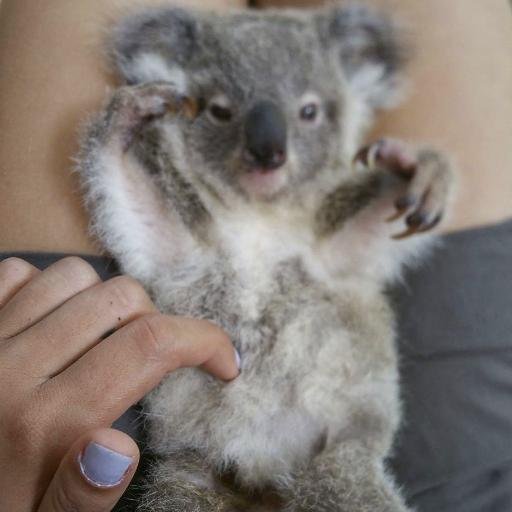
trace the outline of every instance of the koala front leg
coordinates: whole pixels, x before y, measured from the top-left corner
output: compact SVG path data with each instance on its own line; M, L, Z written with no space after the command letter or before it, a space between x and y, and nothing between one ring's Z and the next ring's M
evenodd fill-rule
M349 441L328 451L322 452L306 467L289 480L282 496L287 496L288 503L283 512L410 512L390 477L386 474L382 460L370 452L363 444L356 441Z
M170 83L152 83L136 86L124 86L115 91L106 109L90 123L83 137L77 165L91 219L92 232L101 243L121 264L123 270L144 282L161 273L166 266L174 267L196 248L195 240L177 209L174 198L188 198L193 192L189 187L183 194L184 186L175 167L175 162L183 161L180 124L184 119L195 115L196 103L178 94ZM166 125L174 129L173 136L166 140L164 148L148 144L141 137L148 134L148 128L156 130L154 121L165 118ZM167 180L167 191L161 184L165 176ZM198 204L188 200L187 204ZM196 206L194 212L201 210Z
M204 458L197 452L190 450L174 454L154 467L145 486L146 490L136 512L243 512L251 508L250 504L243 498L238 496L222 485Z
M397 212L388 219L390 223L405 216L406 230L392 237L396 239L402 239L418 233L429 231L439 224L443 218L448 205L453 187L454 177L450 163L442 153L430 148L416 150L402 141L391 139L382 139L360 150L353 161L372 171L392 173L407 183L404 192L397 197L394 204Z
M454 177L450 162L440 153L431 149L413 149L403 142L385 139L360 150L354 160L354 170L348 173L337 188L324 198L317 212L315 229L318 239L318 252L325 265L333 274L366 276L377 282L391 282L399 276L404 263L414 263L425 254L432 241L432 236L411 236L425 234L430 231L440 222L448 208L452 194ZM396 223L403 223L405 218L405 228Z
M178 93L171 84L164 82L151 83L133 86L123 86L116 90L103 116L102 122L96 124L97 131L92 135L97 143L110 145L110 149L115 152L126 153L130 148L143 127L154 119L160 118L169 113L175 115L183 115L192 119L197 113L197 105L193 100Z

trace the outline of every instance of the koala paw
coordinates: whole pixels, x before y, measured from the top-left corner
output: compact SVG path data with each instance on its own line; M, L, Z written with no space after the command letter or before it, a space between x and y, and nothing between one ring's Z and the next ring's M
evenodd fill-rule
M197 115L198 105L194 100L179 94L170 84L164 81L134 86L125 86L117 89L107 110L110 133L114 134L120 138L123 152L127 151L144 125L155 119L163 117L167 114L180 115L192 119Z
M396 198L394 205L396 213L387 220L392 222L404 217L406 226L405 231L393 236L394 239L402 239L418 233L422 233L431 230L441 222L449 202L453 185L453 172L450 164L444 155L433 149L424 149L416 150L402 141L390 139L382 139L360 150L354 159L354 163L376 171L390 172L407 182L406 192Z

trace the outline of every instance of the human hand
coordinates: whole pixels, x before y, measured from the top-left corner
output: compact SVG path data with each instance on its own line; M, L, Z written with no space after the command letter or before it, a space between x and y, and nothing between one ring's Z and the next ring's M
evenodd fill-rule
M119 416L151 390L169 372L181 367L200 366L220 379L232 381L239 373L233 348L225 333L206 321L170 317L159 314L139 283L129 277L121 277L102 283L92 267L79 258L66 258L42 272L22 260L11 259L0 262L0 490L0 510L14 512L110 511L126 488L135 471L139 457L137 446L130 437L109 427ZM114 331L102 341L105 334Z

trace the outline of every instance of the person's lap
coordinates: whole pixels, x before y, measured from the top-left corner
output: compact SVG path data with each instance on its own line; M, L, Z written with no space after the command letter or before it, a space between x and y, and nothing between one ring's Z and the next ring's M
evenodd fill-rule
M509 267L512 250L512 220L495 226L451 234L442 239L442 243L425 264L406 275L403 284L394 289L395 303L397 307L401 361L402 393L405 405L403 426L397 438L392 467L405 491L419 512L454 512L509 511L512 504L512 474L512 446L509 439L512 426L512 317L509 306L512 300L512 272Z

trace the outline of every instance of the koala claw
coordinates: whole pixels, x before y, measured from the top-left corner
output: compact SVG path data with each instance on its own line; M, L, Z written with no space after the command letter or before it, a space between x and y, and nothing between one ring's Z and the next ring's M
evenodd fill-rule
M386 221L394 222L405 216L406 230L391 237L398 240L431 230L441 222L449 199L453 179L450 165L440 153L430 149L415 151L403 141L388 139L382 139L369 146L362 148L356 155L354 163L363 165L366 169L390 172L405 180L408 184L406 193L395 201L394 206L396 210Z
M391 139L381 139L372 144L364 147L355 156L353 162L356 166L360 164L364 167L371 170L377 170L383 168L405 178L410 178L416 167L417 163L417 159L414 153L408 145L402 141Z
M112 130L120 135L124 153L128 150L144 125L155 119L163 117L169 113L173 115L181 115L186 118L193 119L197 116L199 109L198 102L190 98L177 93L169 83L163 82L121 87L116 92L111 103L109 110L112 114L113 122Z

